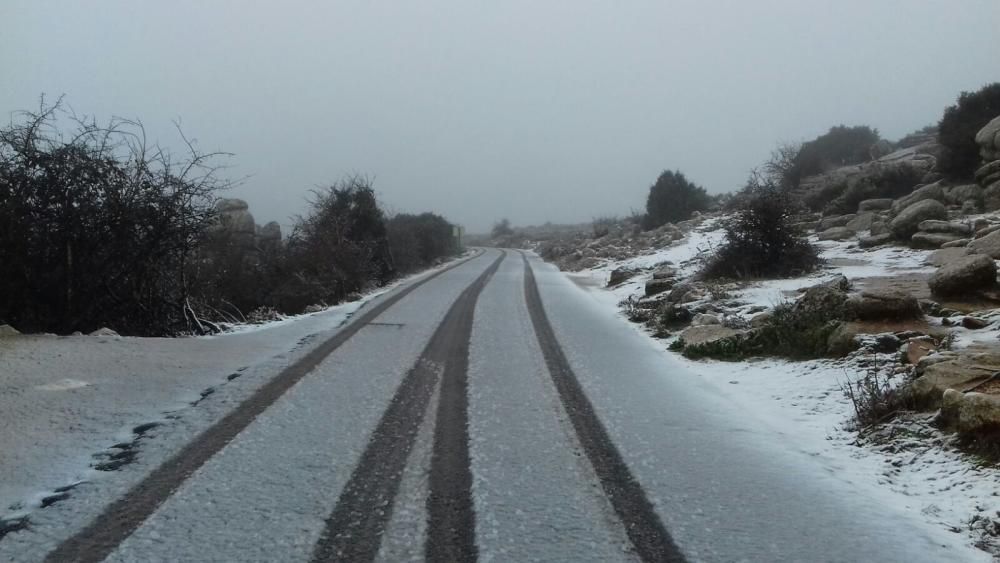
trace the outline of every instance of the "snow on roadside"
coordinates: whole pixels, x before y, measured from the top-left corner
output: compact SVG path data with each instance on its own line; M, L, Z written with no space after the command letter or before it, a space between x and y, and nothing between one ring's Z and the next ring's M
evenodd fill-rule
M995 468L978 466L972 458L953 447L953 438L930 426L931 414L913 414L886 426L880 433L858 433L853 424L853 407L842 386L863 377L866 370L877 370L896 384L905 376L893 373L894 355L856 354L844 360L789 361L780 359L761 359L744 362L694 361L678 356L678 360L754 415L788 431L789 445L815 457L831 472L891 505L919 513L929 526L967 534L968 544L998 554L997 533L1000 529L1000 473ZM743 313L773 306L796 295L800 289L843 275L851 279L930 273L935 269L924 264L929 251L887 246L864 250L849 242L821 242L812 237L827 263L820 272L798 278L758 282L730 292L730 300L742 303L737 311ZM566 274L607 307L622 315L618 303L629 296L643 296L644 285L656 267L670 262L684 277L694 272L699 263L697 257L700 251L719 245L723 237L719 220L710 220L675 245L650 254L612 262L595 269ZM614 288L605 288L610 273L617 268L641 269L645 272ZM958 328L957 347L985 339L996 340L995 331L968 331ZM632 325L652 339L646 329Z
M311 313L253 325L242 325L222 334L177 338L143 338L112 336L83 336L25 335L0 339L0 409L4 422L0 435L0 540L11 526L48 505L64 500L81 482L98 486L121 472L96 469L96 465L111 469L134 461L132 456L140 449L141 466L154 463L226 412L348 319L371 300L416 277L432 274L446 264L363 295L362 299Z

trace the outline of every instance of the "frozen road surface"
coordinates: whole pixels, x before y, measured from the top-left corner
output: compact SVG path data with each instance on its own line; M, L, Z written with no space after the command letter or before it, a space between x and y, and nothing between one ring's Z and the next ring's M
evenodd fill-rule
M318 341L144 471L115 494L82 494L52 507L51 514L0 540L0 560L23 561L756 561L970 561L977 557L945 532L930 528L905 509L873 498L714 391L548 265L530 254L492 249L401 286L369 303L348 323Z

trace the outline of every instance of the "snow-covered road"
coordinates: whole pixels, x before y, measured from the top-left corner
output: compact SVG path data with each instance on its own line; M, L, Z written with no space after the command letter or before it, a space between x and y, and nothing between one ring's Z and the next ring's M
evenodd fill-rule
M287 334L263 331L205 341L204 369L222 373L248 365L242 376L144 434L136 457L116 471L88 474L66 499L30 513L30 525L0 538L0 560L19 561L218 561L401 560L566 561L663 560L686 561L975 561L989 558L867 488L859 487L798 445L794 428L774 428L770 419L755 416L636 330L591 294L533 256L489 249L476 258L403 285L371 301L344 326L316 319L290 322ZM22 496L38 478L0 475L0 491ZM30 454L58 460L47 479L65 479L67 460L52 451ZM245 346L238 362L222 351L211 369L211 348ZM29 451L30 428L23 428L18 451ZM93 382L93 375L79 369L66 379ZM18 462L3 459L0 468L16 473ZM194 358L164 360L190 366ZM170 395L149 396L151 404Z

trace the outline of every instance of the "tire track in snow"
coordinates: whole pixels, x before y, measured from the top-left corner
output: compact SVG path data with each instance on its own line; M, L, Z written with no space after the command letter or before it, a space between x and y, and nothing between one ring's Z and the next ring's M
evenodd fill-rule
M629 469L597 416L561 348L546 314L532 269L526 254L522 252L525 291L530 317L547 366L561 400L582 446L599 479L602 488L622 523L637 554L644 561L685 562L685 558L666 529L642 488Z
M45 557L45 562L78 562L95 563L103 560L124 540L133 532L185 481L286 392L346 341L396 303L421 286L444 273L480 256L484 253L480 252L473 256L456 262L405 287L381 301L346 325L329 339L323 342L301 359L284 369L228 414L203 432L172 457L159 466L124 495L110 505L86 527L61 543Z
M326 524L325 530L313 553L313 561L373 561L378 553L405 467L431 398L441 378L442 390L437 413L428 505L429 519L425 555L431 561L474 561L477 556L475 542L475 520L471 497L471 477L468 458L466 372L474 309L481 292L507 255L504 251L458 298L450 308L414 366L406 375L370 438L369 442Z

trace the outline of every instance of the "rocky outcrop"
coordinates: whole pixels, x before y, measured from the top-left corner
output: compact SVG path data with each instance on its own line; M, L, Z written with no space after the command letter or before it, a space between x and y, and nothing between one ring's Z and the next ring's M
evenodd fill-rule
M901 320L918 319L923 317L923 313L916 298L909 294L894 290L875 290L863 292L859 295L852 295L845 304L845 308L851 316L863 320L889 320L894 321Z
M892 207L894 200L890 198L878 198L876 199L872 199L864 200L859 203L858 210L859 213L878 211L888 210Z
M947 211L944 205L935 199L925 199L916 202L902 209L890 223L890 230L898 240L909 240L918 230L921 222L934 219L939 220L947 219Z
M932 249L937 249L941 248L947 244L951 244L964 239L959 235L946 233L922 232L918 232L911 237L911 246L915 248Z
M936 355L923 358L918 364L918 371L923 374L912 382L911 388L918 399L936 405L941 401L943 393L948 389L964 392L973 389L992 378L993 373L1000 371L1000 351L971 351L951 356L942 356Z
M821 219L816 229L818 231L822 232L837 227L843 227L856 218L856 214L849 214L847 215L843 215L828 217Z
M979 146L984 165L977 170L974 176L977 184L983 188L983 208L988 211L1000 210L1000 116L997 116L976 133L975 140Z
M1000 231L994 231L980 238L975 239L970 242L968 246L969 252L988 256L994 259L1000 259Z
M843 226L829 228L821 232L817 236L820 241L839 241L848 240L852 238L856 235L855 231Z
M922 186L915 189L912 193L897 200L893 203L891 210L893 215L898 215L908 208L919 202L930 200L938 201L939 202L944 200L944 190L941 184L938 182L931 184Z
M1000 428L1000 395L969 392L963 393L954 389L946 389L942 396L941 409L938 417L938 421L962 434L972 434L989 431L994 431Z
M996 284L997 269L994 260L988 256L982 255L969 255L952 261L940 268L933 274L928 283L933 294L944 296L953 296L967 294L975 291L994 288Z

